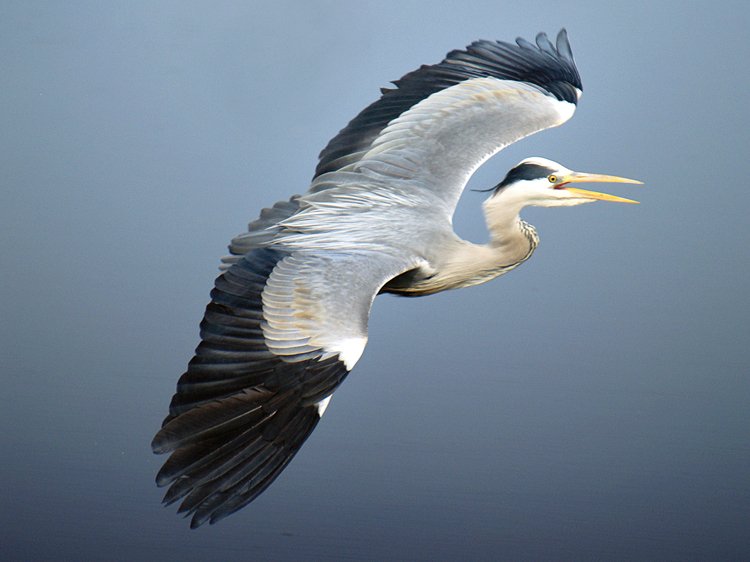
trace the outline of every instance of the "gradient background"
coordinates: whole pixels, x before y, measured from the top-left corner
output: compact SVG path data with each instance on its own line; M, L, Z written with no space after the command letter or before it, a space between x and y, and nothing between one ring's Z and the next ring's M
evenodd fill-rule
M443 2L5 2L0 3L0 235L1 479L0 550L4 559L200 560L285 559L738 559L750 557L750 342L749 331L750 209L749 10L747 2ZM524 216L539 229L541 244L532 260L507 276L480 287L419 299L378 298L372 314L369 347L296 460L257 502L218 525L194 531L161 502L152 478L163 460L148 446L198 338L198 324L227 242L266 206L306 189L320 148L390 81L477 38L510 40L567 27L585 88L577 114L566 126L533 136L499 154L475 175L470 187L490 187L526 155L547 156L574 169L640 178L647 186L614 186L612 192L642 200L640 207L600 203L571 209L530 209ZM458 233L477 242L486 238L480 205L485 195L467 191L455 216Z

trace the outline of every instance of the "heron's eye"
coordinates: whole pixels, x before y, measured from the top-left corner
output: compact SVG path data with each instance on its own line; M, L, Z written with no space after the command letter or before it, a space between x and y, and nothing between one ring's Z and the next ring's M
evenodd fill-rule
M554 184L558 182L558 177L555 175L549 175L548 178L547 178L550 183Z

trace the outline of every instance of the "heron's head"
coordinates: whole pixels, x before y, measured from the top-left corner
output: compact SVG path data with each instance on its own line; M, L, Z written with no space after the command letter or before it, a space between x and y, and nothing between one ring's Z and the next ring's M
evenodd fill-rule
M616 176L576 172L548 159L533 157L524 160L509 171L504 179L494 188L492 199L500 198L504 201L522 207L529 205L549 207L560 206L571 206L599 200L629 203L639 203L636 201L598 192L590 191L571 186L571 184L599 182L604 183L622 183L641 184L642 182Z

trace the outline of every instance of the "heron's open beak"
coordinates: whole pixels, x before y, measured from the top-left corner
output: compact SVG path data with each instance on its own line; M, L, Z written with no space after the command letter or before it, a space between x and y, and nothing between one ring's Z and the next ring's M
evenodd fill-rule
M567 183L583 183L588 182L592 183L596 182L601 183L618 183L641 184L644 182L636 180L609 175L574 172L564 177L559 187L568 191L589 199L636 204L640 203L637 201L603 193L570 187L568 187Z

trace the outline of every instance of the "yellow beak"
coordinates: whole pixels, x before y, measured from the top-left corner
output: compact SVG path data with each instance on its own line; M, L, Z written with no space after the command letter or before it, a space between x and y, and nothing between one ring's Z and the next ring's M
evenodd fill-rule
M566 186L569 183L592 183L596 182L601 183L617 183L644 184L641 181L609 175L584 173L580 172L574 172L564 177L558 187L586 198L607 201L636 204L640 203L637 201L603 193L575 188Z

